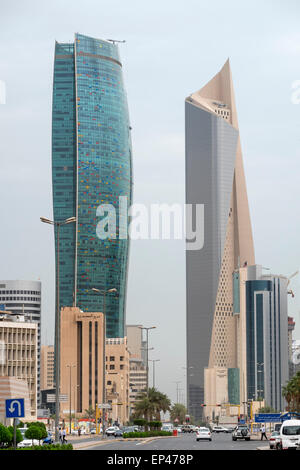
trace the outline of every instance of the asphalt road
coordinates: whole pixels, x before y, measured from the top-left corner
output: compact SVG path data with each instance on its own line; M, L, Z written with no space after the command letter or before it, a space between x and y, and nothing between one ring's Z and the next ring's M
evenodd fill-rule
M183 434L176 438L160 439L148 442L142 441L116 441L110 440L106 444L97 445L95 442L95 446L86 448L89 450L103 450L107 451L122 450L134 450L138 451L145 450L155 451L164 450L246 450L255 450L261 445L262 445L260 441L251 441L247 442L243 440L233 442L232 439L231 434L213 434L212 441L213 442L205 441L196 442L196 434ZM265 447L268 443L264 442Z

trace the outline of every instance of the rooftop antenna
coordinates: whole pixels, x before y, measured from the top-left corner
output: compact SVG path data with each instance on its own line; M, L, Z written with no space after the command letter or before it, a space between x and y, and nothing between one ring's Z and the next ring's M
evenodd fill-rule
M114 43L112 44L119 43L124 43L127 41L125 40L121 40L107 39L107 41Z

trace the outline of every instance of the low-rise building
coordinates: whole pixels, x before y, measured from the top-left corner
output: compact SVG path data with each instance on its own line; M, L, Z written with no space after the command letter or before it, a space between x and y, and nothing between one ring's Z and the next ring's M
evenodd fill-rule
M109 420L113 423L117 422L124 425L128 422L129 418L129 355L127 344L127 337L123 338L110 338L106 340L106 401L111 405L111 409L109 413Z
M9 378L9 386L15 383L19 385L19 382L14 382L12 379L18 380L27 384L28 388L30 413L26 414L36 420L37 410L37 342L38 328L37 323L26 321L23 315L14 315L6 311L0 313L0 343L1 347L0 362L0 378Z

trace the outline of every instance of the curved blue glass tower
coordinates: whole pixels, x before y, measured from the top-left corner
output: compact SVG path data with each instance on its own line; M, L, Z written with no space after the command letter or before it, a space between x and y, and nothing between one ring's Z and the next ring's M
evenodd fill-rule
M128 263L129 239L119 239L119 196L126 197L129 206L132 198L132 168L130 128L126 94L123 83L122 68L117 45L110 42L76 34L74 44L56 44L55 51L53 94L52 143L52 170L54 219L59 220L76 216L76 224L63 226L60 235L60 306L76 305L84 311L103 311L103 299L90 289L95 288L102 290L117 289L117 295L106 295L106 327L107 337L124 337L126 292ZM112 204L116 212L116 238L99 239L95 231L100 220L97 214L97 207L102 204Z

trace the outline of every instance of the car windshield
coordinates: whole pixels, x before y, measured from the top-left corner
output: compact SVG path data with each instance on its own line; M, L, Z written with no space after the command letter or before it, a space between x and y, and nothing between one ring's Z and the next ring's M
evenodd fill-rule
M300 435L300 426L296 426L298 425L294 426L284 426L282 430L282 434L285 435Z
M200 428L199 432L202 433L210 432L209 431L209 429L205 428Z

